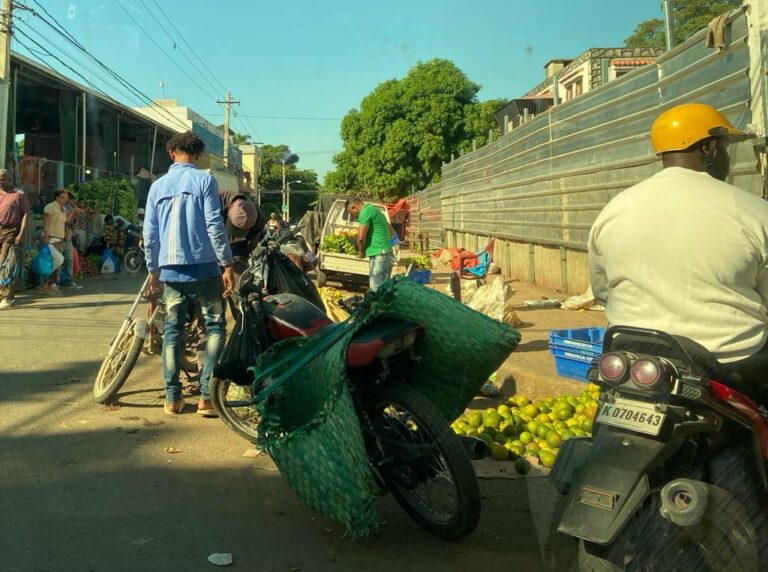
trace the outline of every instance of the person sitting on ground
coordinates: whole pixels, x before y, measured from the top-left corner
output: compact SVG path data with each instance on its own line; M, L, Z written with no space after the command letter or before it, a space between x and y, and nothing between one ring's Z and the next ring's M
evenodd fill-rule
M695 340L749 384L763 385L768 378L768 202L725 182L729 169L728 143L748 138L746 133L735 128L717 109L697 102L672 107L657 117L650 130L653 149L661 158L663 170L615 196L597 216L588 238L591 287L597 302L605 305L608 323L653 329Z

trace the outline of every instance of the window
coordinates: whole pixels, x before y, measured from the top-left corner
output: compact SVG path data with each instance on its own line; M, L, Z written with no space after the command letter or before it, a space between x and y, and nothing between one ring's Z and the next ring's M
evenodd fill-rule
M583 93L583 79L580 77L575 80L569 83L565 87L566 93L565 100L567 101L579 96Z

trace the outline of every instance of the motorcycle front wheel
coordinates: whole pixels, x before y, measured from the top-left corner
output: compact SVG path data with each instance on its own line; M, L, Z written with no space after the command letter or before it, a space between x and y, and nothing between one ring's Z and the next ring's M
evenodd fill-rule
M471 462L464 448L445 419L426 397L410 386L400 383L391 383L373 389L366 399L373 424L387 457L391 459L380 467L379 472L387 486L403 509L421 526L431 533L445 540L455 540L470 534L478 524L481 506L479 487Z
M127 379L135 365L144 343L143 339L135 335L134 322L122 335L112 356L105 356L93 386L93 397L99 403L106 403L122 386Z
M210 397L214 408L227 426L240 436L253 444L257 444L257 435L256 431L259 419L258 413L255 406L241 407L232 407L228 403L238 401L250 401L252 394L250 386L240 386L228 380L224 380L212 377L209 386Z
M129 248L123 256L123 266L126 272L130 274L135 274L144 267L144 257L138 249L134 248Z

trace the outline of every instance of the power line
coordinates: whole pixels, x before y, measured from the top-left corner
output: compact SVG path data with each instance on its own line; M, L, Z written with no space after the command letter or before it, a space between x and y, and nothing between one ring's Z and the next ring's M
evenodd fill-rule
M57 50L83 69L88 69L88 66L63 49L49 38L28 24L24 23L26 29L36 34L38 38ZM89 73L93 75L110 88L135 104L143 105L143 101L137 100L135 95L125 91L120 87L111 82L103 76L89 69ZM40 54L34 50L20 42L18 43L23 46L29 51L39 56ZM16 25L19 32L23 33L17 26L22 22L17 20ZM104 90L98 90L105 95L111 98ZM47 49L45 55L51 55ZM14 40L19 41L17 37Z
M163 107L157 104L148 96L135 87L102 61L96 57L75 38L68 31L56 18L52 16L42 4L37 0L33 0L51 20L47 19L37 12L32 9L32 14L42 21L68 42L87 55L90 59L96 63L125 88L136 95L141 100L148 102L150 107L155 108L186 131L188 127L183 121L169 112Z
M142 4L150 15L171 41L173 44L173 48L183 55L196 71L198 73L208 81L208 85L215 91L219 90L218 89L197 65L181 47L182 46L177 46L177 42L171 35L159 20L146 3L145 0L140 0Z
M165 18L184 44L185 44L192 54L195 57L199 60L201 65L207 70L213 79L220 87L222 91L226 91L226 87L219 81L207 65L206 65L204 60L199 56L177 28L171 19L167 15L160 5L155 0L152 1L160 12Z
M283 120L319 121L341 121L343 118L317 117L309 117L287 116L278 116L256 115L245 115L243 117L264 119ZM223 114L206 113L201 115L213 117L223 116Z
M186 72L178 63L178 62L169 55L143 26L137 21L123 5L120 0L116 0L116 3L135 24L175 66L195 84L198 84L199 89L209 97L216 101L216 96L213 96L205 90L203 90L198 81Z

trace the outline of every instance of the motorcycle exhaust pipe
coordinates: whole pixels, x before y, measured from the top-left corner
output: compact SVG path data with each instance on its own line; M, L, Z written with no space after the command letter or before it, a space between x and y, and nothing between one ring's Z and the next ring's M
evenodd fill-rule
M705 515L709 502L709 490L707 485L699 481L681 478L671 481L664 486L660 495L661 504L660 513L663 518L679 526L688 527L698 525Z
M473 460L478 460L487 457L490 453L488 445L481 439L468 436L458 436L468 455Z

